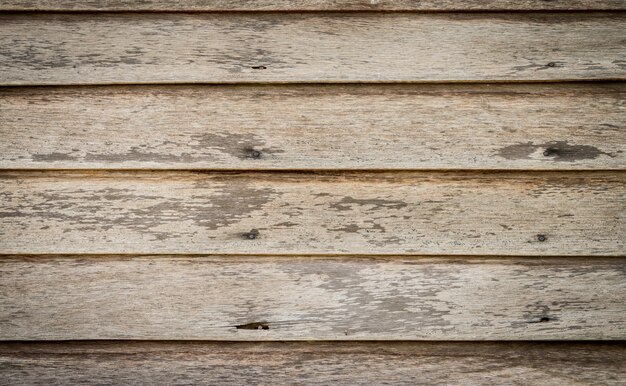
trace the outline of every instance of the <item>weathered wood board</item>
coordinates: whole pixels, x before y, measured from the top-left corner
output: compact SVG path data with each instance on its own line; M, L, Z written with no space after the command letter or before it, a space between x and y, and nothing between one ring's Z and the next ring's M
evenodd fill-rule
M210 253L243 254L349 254L548 255L624 255L626 236L626 172L491 172L407 172L281 173L151 172L72 171L43 172L3 171L0 175L0 253Z
M1 120L0 167L12 169L103 169L110 168L143 169L468 169L535 169L550 170L585 169L626 169L626 86L622 83L603 84L521 85L368 85L234 86L134 86L38 88L0 88L0 112Z
M626 38L626 18L616 13L558 13L344 13L259 14L247 13L144 13L100 14L18 13L0 15L0 85L155 83L326 82L561 81L565 80L626 79L626 57L623 43Z
M475 0L471 1L461 0L303 0L189 0L182 1L170 0L144 0L140 1L126 0L0 0L0 10L59 11L326 11L367 10L402 11L467 11L484 10L488 11L509 10L626 10L626 2L622 0L532 0Z
M57 257L4 256L0 261L0 340L82 340L105 339L224 340L480 340L625 339L626 260L622 258L504 258L334 257L193 256L187 257L153 256L131 258L127 256Z
M353 385L391 384L398 385L434 384L461 385L488 385L501 384L525 386L532 384L551 386L570 386L585 384L618 386L626 383L626 349L624 343L427 343L376 343L372 342L296 343L101 342L82 342L78 343L0 343L0 371L5 376L0 381L2 385L27 385L43 383L47 385L87 384L106 385L114 384L135 385L157 384L180 385L266 385L287 384L310 385L346 384Z

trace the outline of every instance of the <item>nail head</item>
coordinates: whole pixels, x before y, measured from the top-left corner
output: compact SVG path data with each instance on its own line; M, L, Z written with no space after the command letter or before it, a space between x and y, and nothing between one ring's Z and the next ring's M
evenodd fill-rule
M541 242L547 241L545 240L547 239L545 235L541 234L537 235L537 240Z
M243 234L243 237L246 239L251 239L249 240L255 239L257 238L259 234L258 230L254 229L249 232Z

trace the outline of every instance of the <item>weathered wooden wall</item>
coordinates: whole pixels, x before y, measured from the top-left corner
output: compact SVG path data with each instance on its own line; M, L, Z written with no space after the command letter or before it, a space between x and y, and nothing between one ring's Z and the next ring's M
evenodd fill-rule
M621 385L626 383L626 91L626 0L480 1L333 0L253 1L0 0L0 384L462 384Z

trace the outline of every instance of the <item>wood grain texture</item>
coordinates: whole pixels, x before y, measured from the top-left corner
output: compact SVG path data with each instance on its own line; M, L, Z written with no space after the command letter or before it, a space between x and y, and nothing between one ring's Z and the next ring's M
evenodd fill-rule
M474 0L470 2L461 0L294 0L187 0L183 1L167 0L49 0L0 0L0 10L39 11L337 11L360 10L409 11L464 11L533 10L626 10L626 2L622 0L526 0L522 1L504 0Z
M626 215L626 174L621 172L467 173L403 172L391 173L264 173L150 172L5 172L0 173L0 253L170 253L281 254L451 254L558 255L625 255Z
M585 169L626 169L626 86L621 83L603 84L529 85L375 85L227 86L134 86L35 88L0 88L0 113L1 119L0 167L14 169L111 169L339 169L534 169L550 170Z
M24 257L5 256L0 261L0 340L162 339L169 340L550 340L558 339L615 340L626 338L626 285L625 258L479 258L323 257L203 256L181 257L160 256Z
M532 13L500 14L330 13L280 14L229 13L187 14L174 13L78 14L17 14L0 15L0 85L150 83L321 82L555 81L560 80L626 79L626 59L623 42L626 37L626 18L617 13Z
M485 385L501 384L525 386L529 385L570 386L585 384L618 386L626 383L626 349L623 343L385 343L367 342L301 343L101 342L53 343L0 343L0 370L5 376L0 381L1 385L27 385L44 383L48 385L86 384L106 385L115 384L134 385L157 384L180 385L258 385L294 384L307 385L347 384L352 385L392 384L397 385L450 384Z

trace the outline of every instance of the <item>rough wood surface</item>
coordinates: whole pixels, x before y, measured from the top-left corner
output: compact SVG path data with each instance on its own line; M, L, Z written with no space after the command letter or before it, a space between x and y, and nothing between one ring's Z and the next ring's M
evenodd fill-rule
M165 0L0 0L0 10L14 10L87 11L327 11L368 10L403 11L470 11L483 10L487 11L508 10L626 10L626 2L622 0L532 0L515 1L511 0L418 0L264 0L187 0L183 1Z
M200 339L227 340L549 340L557 339L613 340L626 338L626 261L622 258L478 258L324 257L202 256L180 257L160 256L22 257L4 256L0 261L0 340L139 339L190 340Z
M270 343L131 342L55 343L0 343L0 371L5 379L0 379L1 385L28 385L35 384L58 385L78 384L101 385L119 384L130 385L162 384L175 385L274 385L278 384L319 385L337 384L358 385L386 384L401 385L488 385L501 384L525 386L530 385L563 386L588 384L599 385L622 385L626 383L626 346L622 343L389 343L358 342L324 343Z
M626 227L626 172L528 172L456 173L427 172L279 173L142 172L36 172L3 171L0 175L0 253L119 253L330 254L451 254L558 255L625 255Z
M602 169L626 169L626 87L621 83L603 84L529 85L381 85L221 86L137 86L37 88L0 88L0 113L1 119L0 167L18 169L91 168L162 169L175 168L220 169Z
M626 57L623 43L626 38L626 18L617 13L473 13L469 14L363 13L308 13L298 14L221 13L187 14L176 13L74 14L19 13L0 15L0 85L125 83L328 82L514 81L616 79L626 79Z

